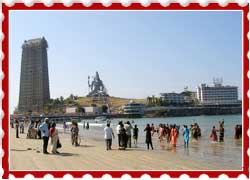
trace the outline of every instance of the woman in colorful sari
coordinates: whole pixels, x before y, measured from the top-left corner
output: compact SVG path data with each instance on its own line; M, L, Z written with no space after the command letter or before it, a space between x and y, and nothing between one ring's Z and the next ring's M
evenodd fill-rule
M72 145L77 146L79 146L78 140L79 132L78 123L76 121L72 121L71 134L71 139Z
M160 143L163 139L163 128L161 123L159 126L159 131L158 129L159 132L158 133Z
M177 141L177 133L176 126L174 125L171 130L171 142L174 147L176 147Z
M59 142L58 130L54 127L56 127L56 123L54 122L53 122L51 127L50 130L51 148L51 152L54 154L58 154L59 152L57 150L58 140Z
M217 142L218 137L217 139L217 132L216 134L217 131L214 125L210 136L210 138L211 138L213 142Z

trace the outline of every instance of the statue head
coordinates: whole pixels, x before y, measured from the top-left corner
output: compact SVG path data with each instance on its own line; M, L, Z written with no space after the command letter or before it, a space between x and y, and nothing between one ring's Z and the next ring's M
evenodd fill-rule
M96 80L100 80L99 74L97 70L96 73L96 77L95 75Z

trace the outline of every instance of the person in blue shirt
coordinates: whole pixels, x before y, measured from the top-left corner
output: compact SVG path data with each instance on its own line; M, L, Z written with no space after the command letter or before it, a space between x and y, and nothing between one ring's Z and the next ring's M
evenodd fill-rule
M183 134L184 140L184 146L187 147L188 147L189 139L189 130L187 126L188 125L184 125L184 130Z
M41 135L43 139L43 153L45 154L49 154L47 150L49 138L49 119L47 118L45 118L43 123L39 126L40 132L41 130Z

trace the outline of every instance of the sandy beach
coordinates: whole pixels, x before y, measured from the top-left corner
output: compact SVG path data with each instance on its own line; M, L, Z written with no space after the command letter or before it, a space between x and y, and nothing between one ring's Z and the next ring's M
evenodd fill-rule
M185 155L186 152L175 152L178 151L178 145L176 150L171 148L171 146L163 144L159 144L156 137L153 138L154 150L147 150L146 147L133 147L124 151L118 150L116 139L113 140L113 150L106 152L104 139L99 138L82 138L80 147L75 147L71 145L70 137L70 133L64 133L59 129L60 134L59 135L62 146L59 150L60 154L56 155L52 154L46 155L42 153L42 140L34 139L26 139L26 134L20 134L20 138L15 138L15 129L10 129L10 169L13 170L198 170L238 169L233 164L229 164L223 167L219 167L216 161L203 161L199 159L191 159ZM47 150L50 151L50 143ZM24 132L28 132L26 128ZM95 134L94 129L92 134Z

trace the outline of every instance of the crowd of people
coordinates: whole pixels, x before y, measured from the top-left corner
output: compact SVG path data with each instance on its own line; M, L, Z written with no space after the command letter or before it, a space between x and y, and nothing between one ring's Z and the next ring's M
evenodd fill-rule
M57 129L56 128L56 123L54 122L49 122L49 119L47 118L46 117L42 123L40 120L35 121L31 120L29 125L28 126L27 134L26 138L33 139L43 139L43 153L45 154L49 154L48 149L49 140L50 138L51 149L51 153L55 154L59 154L59 151L58 153L57 149L62 147L62 146L59 140L59 134ZM18 121L20 120L15 120L16 138L19 138L19 131L22 135L24 132L24 121L20 122ZM11 123L11 127L14 128L14 127ZM20 128L20 132L19 130Z
M152 139L155 135L157 133L159 142L165 141L170 144L175 148L177 144L178 137L181 131L183 132L184 147L188 149L190 138L194 141L198 141L201 136L201 129L197 123L190 124L190 128L186 125L181 129L180 125L172 124L160 124L156 129L154 124L147 124L144 129L145 135L145 143L148 150L151 148L153 151L153 144ZM56 128L56 122L49 122L49 118L45 118L43 122L39 121L41 120L33 121L32 119L28 127L27 138L35 138L43 139L43 153L48 154L49 152L47 151L49 140L50 138L51 149L51 153L58 154L58 148L62 148L59 138L58 130ZM133 125L128 121L124 123L121 120L116 127L116 131L118 143L119 150L124 150L132 147L132 137L134 146L137 147L138 138L139 134L139 129L137 125ZM218 130L215 126L213 126L210 137L213 142L224 142L224 120L219 122L219 126ZM104 130L104 137L106 144L106 150L112 150L112 139L116 138L109 121L107 124ZM71 136L71 142L73 146L79 146L80 144L79 129L77 121L72 121L70 130ZM24 133L24 123L17 120L15 120L15 127L12 123L11 127L16 129L16 138L19 138L19 130L20 128L20 133ZM242 125L235 125L235 139L240 139L242 136ZM64 121L63 126L64 132L68 127ZM84 121L83 128L89 129L89 124L85 125ZM219 132L219 141L218 139L217 132Z
M154 124L147 124L144 130L145 132L145 142L149 151L150 148L153 150L152 138L157 131L159 142L166 140L166 142L172 144L173 147L176 147L178 137L180 133L180 125L172 124L159 124L158 128L155 128ZM124 125L121 120L117 125L116 129L118 140L119 149L131 148L131 133L133 130L134 145L137 145L138 135L139 130L137 125L132 126L128 120ZM190 125L189 129L187 125L183 125L182 133L183 132L184 147L188 149L190 139L192 139L192 142L197 142L201 136L201 129L197 122ZM219 128L217 129L213 126L210 137L212 142L224 142L224 119L219 124ZM104 129L105 135L105 140L111 142L111 143L107 144L107 150L111 149L112 139L115 137L112 129L109 123ZM235 139L241 138L242 134L242 125L236 125L235 130ZM217 132L219 132L219 138L218 140Z

